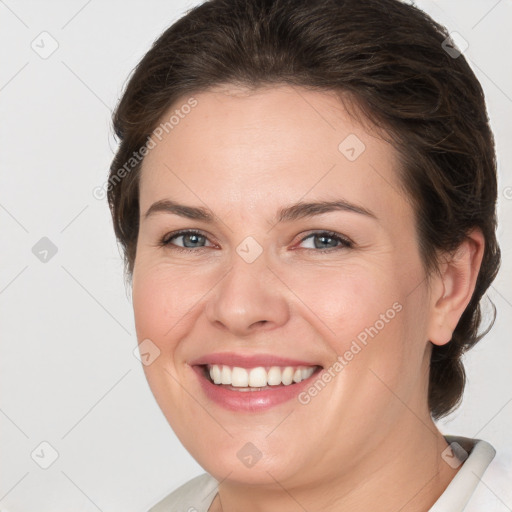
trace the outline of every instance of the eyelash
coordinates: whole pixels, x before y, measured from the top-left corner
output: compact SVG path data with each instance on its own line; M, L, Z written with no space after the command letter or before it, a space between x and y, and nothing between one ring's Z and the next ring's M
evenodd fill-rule
M351 240L346 237L342 236L335 232L329 231L314 231L302 238L299 243L302 243L306 240L316 235L323 235L331 239L337 240L342 244L340 247L317 249L306 248L311 251L324 253L336 250L353 248L354 244ZM182 247L172 244L171 245L171 240L186 235L197 235L208 239L201 231L195 230L183 230L165 235L159 242L157 246L171 248L178 251L185 252L196 252L200 249L206 249L207 247L190 248Z

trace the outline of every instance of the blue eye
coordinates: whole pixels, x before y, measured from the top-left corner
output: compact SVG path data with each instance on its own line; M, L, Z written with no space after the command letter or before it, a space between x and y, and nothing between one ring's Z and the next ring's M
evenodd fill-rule
M318 240L320 241L318 245L313 241L313 249L334 249L349 248L353 246L353 244L349 239L345 238L334 232L328 232L323 231L319 232L311 233L302 239L301 243L309 239ZM306 249L312 249L310 247Z
M169 234L160 240L159 246L172 248L174 250L194 252L198 249L202 249L208 247L205 242L209 239L199 231L195 230L183 230L178 232ZM328 231L320 231L309 234L300 241L302 243L309 239L313 240L313 247L306 247L306 249L319 250L315 252L325 252L325 250L350 248L354 245L352 241L334 232ZM177 245L172 241L182 239L182 245ZM318 239L319 243L315 243Z
M184 230L173 234L169 236L164 237L160 242L160 246L170 246L172 245L174 249L183 250L192 250L205 247L204 245L200 245L202 241L206 241L208 239L201 232L194 230ZM182 239L183 247L170 242L174 240L180 238Z

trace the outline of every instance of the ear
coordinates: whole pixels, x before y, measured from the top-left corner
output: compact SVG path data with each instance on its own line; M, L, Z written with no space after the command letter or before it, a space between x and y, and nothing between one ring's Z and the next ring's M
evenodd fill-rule
M444 254L438 273L432 276L431 296L428 335L431 342L436 345L444 345L450 341L459 320L471 299L475 287L483 256L485 244L485 239L480 229L474 228L453 254Z

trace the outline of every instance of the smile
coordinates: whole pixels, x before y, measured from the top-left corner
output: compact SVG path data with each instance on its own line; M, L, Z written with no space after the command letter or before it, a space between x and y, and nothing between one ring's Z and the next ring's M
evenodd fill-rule
M250 391L266 389L272 386L288 386L302 381L311 377L317 367L315 366L308 367L300 366L296 367L292 366L280 367L278 366L266 367L261 366L253 368L233 367L226 365L213 364L204 366L205 373L207 378L216 385L221 385L235 388L239 391Z
M204 356L189 362L188 366L194 371L204 395L209 402L228 410L243 413L261 413L279 405L295 400L301 391L308 387L324 368L318 364L301 360L296 360L269 354L251 354L217 353Z

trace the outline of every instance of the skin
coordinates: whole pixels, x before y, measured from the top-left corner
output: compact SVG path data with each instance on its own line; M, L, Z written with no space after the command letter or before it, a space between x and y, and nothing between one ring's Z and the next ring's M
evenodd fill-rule
M429 358L432 344L446 344L472 295L485 244L479 231L473 231L455 254L443 257L439 272L427 280L419 253L412 205L398 184L396 151L369 128L350 117L334 94L282 86L252 91L226 86L195 95L198 103L144 158L140 184L141 221L133 277L133 302L138 342L148 338L160 349L160 356L144 369L153 394L177 437L204 469L222 483L209 511L321 511L358 510L425 511L437 500L456 473L440 456L447 444L430 417L427 400ZM306 360L329 368L365 328L372 326L396 302L402 308L306 406L293 400L262 413L232 412L208 400L202 391L198 377L187 362L212 352L269 353ZM276 211L293 203L342 199L372 211L376 218L353 212L337 211L276 224ZM216 217L212 224L162 212L144 218L151 204L166 198L186 205L210 208ZM355 161L349 161L337 148L349 134L355 134L367 147ZM236 251L237 246L250 235L264 250L254 262L248 264ZM206 238L193 241L177 236L166 248L157 244L165 235L181 229L199 229ZM263 454L255 465L247 468L235 454L249 441ZM312 232L333 231L353 241L352 247L309 236ZM179 252L186 242L196 252Z

